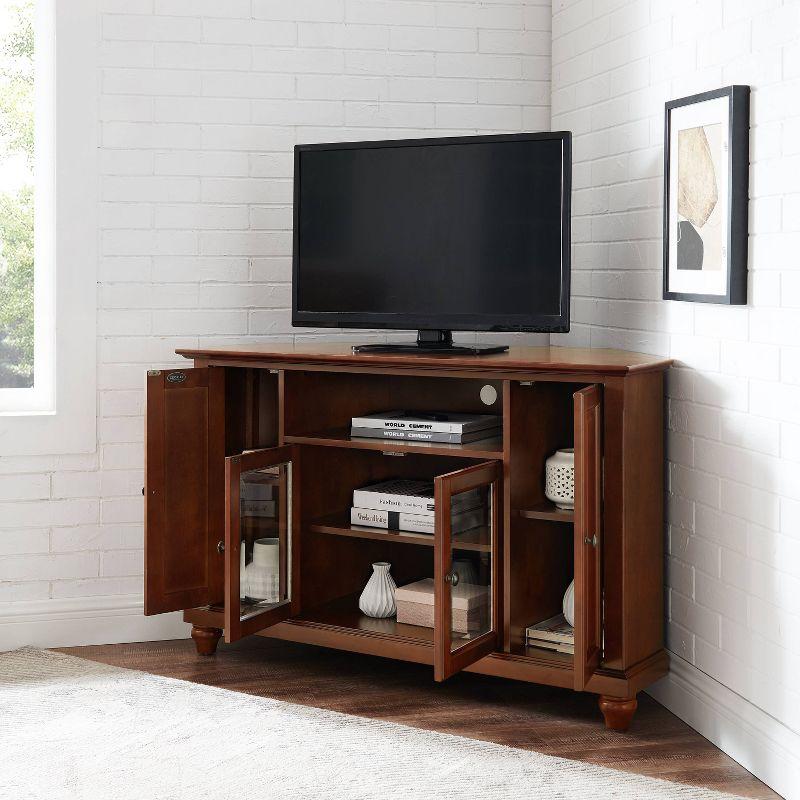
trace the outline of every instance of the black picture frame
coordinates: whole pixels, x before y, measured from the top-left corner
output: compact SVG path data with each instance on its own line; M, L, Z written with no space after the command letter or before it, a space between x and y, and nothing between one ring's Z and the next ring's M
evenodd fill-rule
M734 85L670 101L665 104L664 139L663 276L663 299L696 302L735 305L747 305L748 237L750 86ZM699 294L677 291L670 287L670 173L671 151L674 144L671 140L671 113L675 109L705 102L720 98L728 98L729 143L727 163L728 175L728 228L726 232L726 294Z

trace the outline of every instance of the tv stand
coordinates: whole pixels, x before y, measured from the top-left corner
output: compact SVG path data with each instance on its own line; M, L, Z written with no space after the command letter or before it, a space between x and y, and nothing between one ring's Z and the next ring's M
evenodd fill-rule
M354 345L352 349L354 353L359 353L425 355L473 355L477 356L502 353L508 350L508 346L500 345L453 345L452 331L437 329L435 330L418 330L416 344L397 343Z
M147 375L144 612L149 615L183 610L199 656L212 656L222 635L226 643L257 635L428 665L432 679L443 680L463 670L597 694L608 727L624 730L635 713L637 693L668 672L663 643L663 374L670 360L612 350L514 346L491 359L460 355L448 358L353 354L347 344L308 341L241 345L178 351L195 363L151 370ZM492 406L502 425L495 437L462 443L352 437L351 418L390 408L486 414L483 390L489 384L498 394ZM434 483L436 511L432 535L351 525L353 489L398 476ZM376 562L386 562L398 587L429 578L435 587L430 620L375 619L360 613L359 598ZM482 606L470 635L461 639L453 625L451 586L465 565L492 601ZM248 597L248 560L253 561L254 541L263 537L278 542L277 603ZM555 651L527 641L527 627L561 613L565 589L574 581L574 646ZM547 458L562 447L574 450L575 508L559 509L545 495ZM485 524L464 532L453 531L453 497L473 489L492 497Z

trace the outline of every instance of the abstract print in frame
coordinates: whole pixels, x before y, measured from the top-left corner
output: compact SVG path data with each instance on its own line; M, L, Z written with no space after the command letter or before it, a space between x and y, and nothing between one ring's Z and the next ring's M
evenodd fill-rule
M727 304L747 304L748 176L749 168L749 86L731 86L665 103L664 221L664 299Z

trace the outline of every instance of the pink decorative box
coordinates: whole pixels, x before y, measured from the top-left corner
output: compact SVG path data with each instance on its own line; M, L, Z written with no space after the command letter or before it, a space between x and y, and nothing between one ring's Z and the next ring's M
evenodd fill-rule
M456 632L466 634L488 629L489 625L489 587L470 584L461 584L452 588L452 630ZM397 588L395 597L397 609L397 622L426 627L434 627L434 584L433 579L428 578Z

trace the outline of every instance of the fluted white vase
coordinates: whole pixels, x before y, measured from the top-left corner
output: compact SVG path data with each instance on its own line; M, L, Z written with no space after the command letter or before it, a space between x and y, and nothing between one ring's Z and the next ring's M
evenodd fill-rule
M375 618L388 618L396 615L396 604L395 599L396 585L390 573L391 564L387 562L377 562L372 564L373 572L362 593L359 600L359 608L365 615Z
M563 614L568 624L574 626L574 604L575 584L573 580L567 589L563 598L562 609Z

